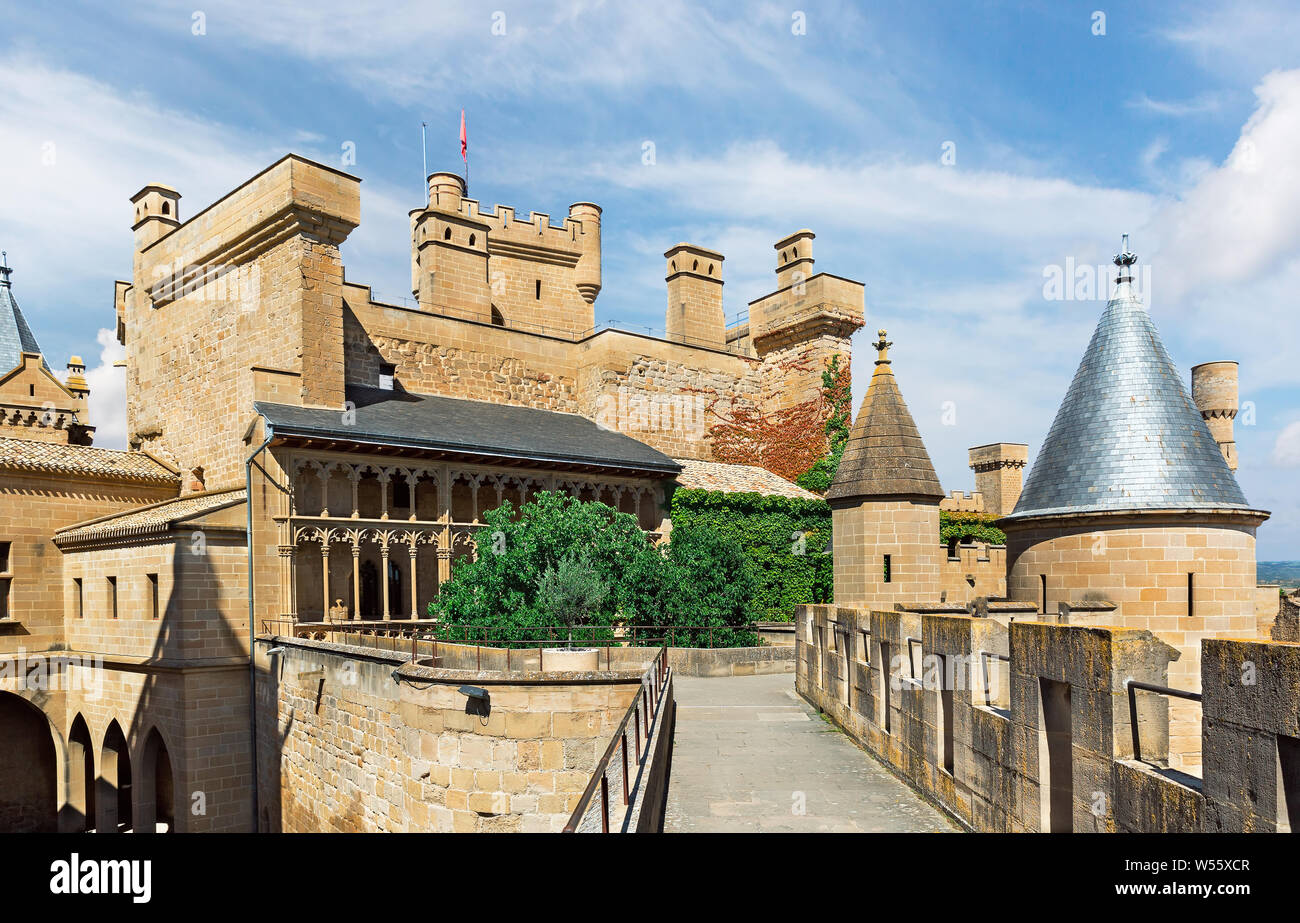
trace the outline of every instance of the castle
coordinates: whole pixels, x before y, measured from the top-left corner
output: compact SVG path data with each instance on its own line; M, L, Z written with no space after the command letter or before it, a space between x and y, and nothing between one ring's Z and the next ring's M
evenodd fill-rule
M863 283L813 270L813 232L802 229L774 243L776 286L730 328L723 319L723 254L684 242L665 251L666 336L595 327L594 303L601 293L601 208L580 201L557 226L546 214L480 209L454 173L431 174L426 204L410 213L412 306L386 304L345 275L339 246L361 222L359 178L290 154L184 221L177 190L153 183L132 196L134 248L131 278L115 283L116 334L126 350L128 451L94 448L82 362L73 356L65 382L52 375L13 296L7 267L0 295L0 437L0 733L9 745L0 757L0 830L313 830L312 810L292 793L357 777L359 762L376 758L355 711L337 728L319 718L346 703L326 690L326 674L361 656L354 649L278 643L306 627L355 622L381 634L417 627L457 563L476 554L482 512L552 489L628 512L653 539L669 532L668 499L677 486L813 497L723 446L719 428L821 411L823 372L836 357L848 368L851 335L865 323ZM1138 437L1125 426L1115 382L1081 373L1022 491L1027 446L999 442L971 449L976 493L945 496L893 377L883 330L871 384L832 488L836 598L842 605L1004 609L1074 620L1095 612L1167 632L1175 645L1238 630L1253 617L1253 533L1263 515L1244 504L1230 472L1233 365L1198 366L1196 394L1210 429L1169 376L1173 368L1140 309L1122 294L1097 334L1133 350L1132 370L1161 385L1148 399L1153 421L1174 420L1166 445L1182 447L1176 478L1154 475L1157 456L1140 452L1131 471L1103 463ZM453 687L400 694L402 726L430 720L458 735L456 773L443 763L436 737L383 738L400 760L381 767L387 790L346 808L330 829L377 829L349 818L401 816L401 829L525 829L532 812L555 830L581 793L556 789L593 735L548 741L576 721L517 707L488 733L466 723ZM1002 515L1009 546L939 544L938 514L940 509ZM654 663L622 674L546 692L584 709L590 682L612 684L594 728L663 673ZM501 782L500 760L543 773L548 792L483 790L475 770ZM366 709L388 696L392 664L364 656ZM409 666L411 682L460 683L459 673ZM326 730L338 737L328 773L313 763ZM1068 460L1081 459L1096 483L1081 485ZM1099 556L1083 547L1095 532L1107 540ZM1117 416L1090 418L1087 406L1108 406ZM484 670L479 650L458 665Z
M1148 631L1172 647L1175 662L1167 672L1171 684L1190 693L1200 692L1203 639L1268 637L1279 607L1276 587L1256 587L1255 533L1270 514L1249 506L1232 473L1238 465L1232 424L1237 408L1237 363L1215 361L1193 367L1190 394L1132 285L1135 259L1124 239L1114 291L1022 490L1018 472L1025 456L1001 446L972 448L970 461L989 491L964 502L978 509L987 495L1001 498L998 523L1008 536L1004 556L1005 591L951 598L943 553L934 543L941 506L963 506L959 494L946 499L920 436L894 379L883 329L874 372L828 497L833 509L836 606L921 612L975 613L1000 620L1004 645L1007 624L1018 618L1074 625L1113 625ZM1202 719L1189 700L1171 705L1168 765L1183 770L1199 770Z
M0 797L0 828L238 830L255 827L251 638L271 626L337 619L408 624L426 619L427 605L458 561L475 554L481 512L551 489L610 503L656 538L668 532L667 498L678 485L810 497L815 496L759 467L716 457L713 428L737 415L760 418L822 403L822 371L835 355L848 366L851 334L863 324L864 287L858 282L813 270L812 231L800 230L774 245L776 290L750 304L747 321L727 328L722 308L724 255L687 242L665 251L666 337L595 327L593 306L601 291L601 208L578 202L558 225L545 214L480 209L454 173L430 175L427 203L410 213L413 307L376 302L369 288L346 279L338 247L360 222L360 179L290 154L187 219L175 188L151 183L131 197L134 252L131 277L115 284L116 332L126 351L128 452L94 448L81 361L74 356L64 383L52 374L4 276L0 306L0 407L0 606L0 726L13 745L0 760L0 774L23 781ZM35 690L23 677L32 662L52 672L51 682Z

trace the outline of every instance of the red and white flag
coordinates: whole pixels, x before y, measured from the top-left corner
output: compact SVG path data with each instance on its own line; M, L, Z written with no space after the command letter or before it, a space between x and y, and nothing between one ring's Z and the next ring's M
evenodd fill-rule
M461 113L460 134L460 140L462 159L467 162L467 137L464 108Z

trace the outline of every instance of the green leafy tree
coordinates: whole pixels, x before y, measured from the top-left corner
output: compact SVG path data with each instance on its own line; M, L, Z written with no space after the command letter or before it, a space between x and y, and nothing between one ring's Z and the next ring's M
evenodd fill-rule
M734 538L705 525L675 525L666 550L650 549L638 558L629 571L624 600L626 608L638 623L662 626L675 646L746 646L759 644L757 635L748 629L753 601L758 585L752 562Z
M627 569L649 546L634 517L597 502L583 502L562 493L544 492L518 509L508 502L482 515L486 526L477 533L478 559L459 564L429 606L429 613L441 620L449 637L485 637L484 631L456 633L460 625L491 629L486 638L537 640L539 628L556 625L556 613L539 599L539 581L548 570L556 570L566 558L583 557L589 569L611 591L587 610L587 624L593 627L593 638L612 637L611 630L600 631L598 626L612 626L618 616L619 588L623 586Z
M537 604L540 611L553 618L555 622L566 626L568 640L572 641L574 627L586 625L592 614L601 609L611 590L585 555L563 557L558 564L547 568L537 580Z

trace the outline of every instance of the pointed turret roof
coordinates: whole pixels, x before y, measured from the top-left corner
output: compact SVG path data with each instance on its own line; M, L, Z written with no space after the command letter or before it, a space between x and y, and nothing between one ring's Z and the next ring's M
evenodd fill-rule
M41 353L41 349L14 298L12 292L10 279L11 269L7 264L7 254L0 253L0 375L22 364L22 353Z
M892 343L885 341L886 331L881 329L877 344L878 356L872 378L845 448L834 479L826 494L826 500L847 500L883 496L916 496L940 499L945 496L923 442L892 373L887 351Z
M1120 269L1115 292L1103 314L1028 477L1013 513L1006 519L1017 520L1036 516L1128 510L1251 509L1194 403L1149 314L1132 289L1132 266L1136 261L1125 234L1123 252L1114 258Z

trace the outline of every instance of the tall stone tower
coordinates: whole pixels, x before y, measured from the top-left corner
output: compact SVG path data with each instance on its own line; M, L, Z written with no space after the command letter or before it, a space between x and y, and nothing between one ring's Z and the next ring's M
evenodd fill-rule
M1238 365L1236 361L1227 360L1202 363L1192 368L1192 397L1231 470L1237 470L1237 456L1234 432L1234 421L1238 411Z
M1023 470L1027 463L1028 446L1024 444L997 443L969 448L969 466L975 473L976 491L982 495L985 511L994 516L1008 515L1014 508L1022 491Z
M832 508L835 601L843 605L889 607L896 603L932 602L940 598L941 547L939 537L939 501L945 497L923 442L892 373L885 330L880 330L874 372L833 482L825 495Z
M1255 532L1269 514L1249 506L1219 446L1187 390L1148 313L1132 289L1134 255L1126 238L1115 262L1119 268L1116 290L1099 322L1011 515L998 522L1007 534L1008 592L1011 599L1036 602L1042 612L1055 614L1060 603L1100 598L1115 603L1114 623L1150 630L1181 651L1170 671L1171 686L1199 691L1202 638L1255 635ZM1171 704L1171 764L1188 770L1199 763L1200 719L1194 708L1182 702Z

